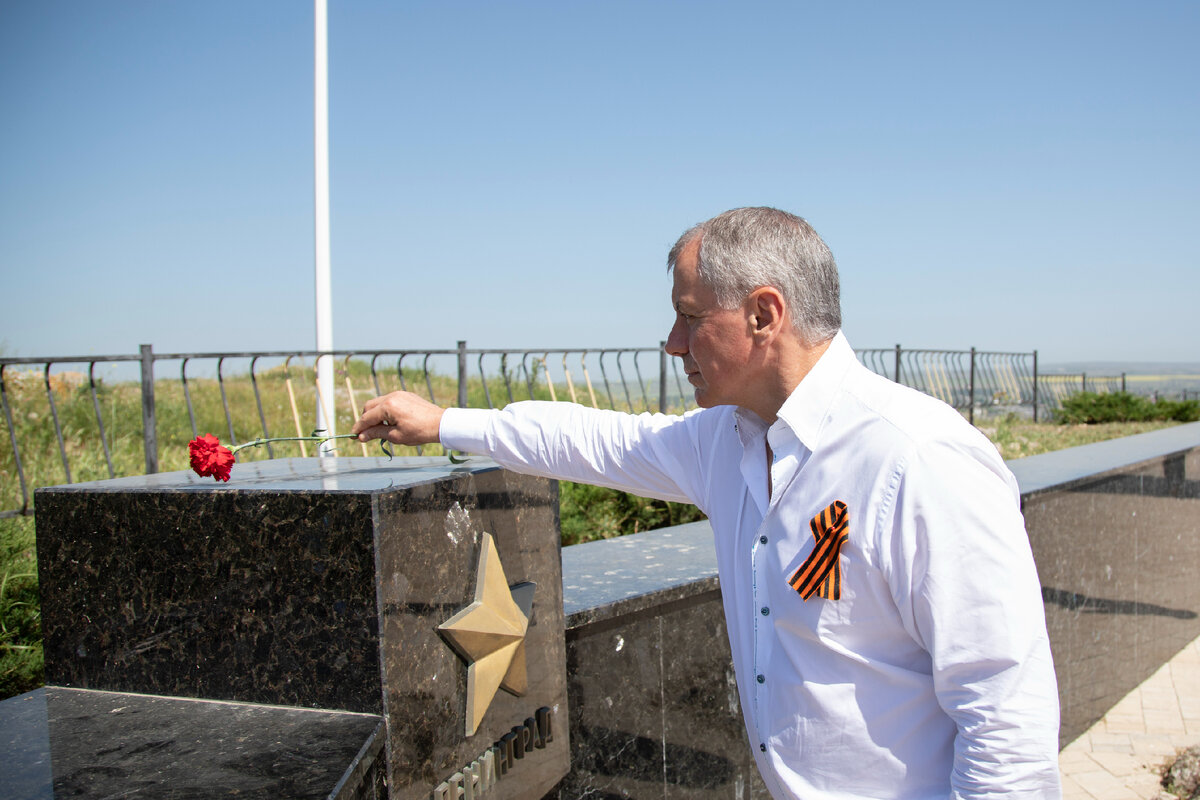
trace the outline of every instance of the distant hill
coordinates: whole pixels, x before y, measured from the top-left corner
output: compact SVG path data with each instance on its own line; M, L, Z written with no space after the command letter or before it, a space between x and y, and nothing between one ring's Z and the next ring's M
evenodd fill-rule
M1085 373L1099 375L1148 375L1175 376L1200 379L1200 362L1128 362L1106 361L1038 363L1038 371L1043 374L1076 374Z
M1200 362L1139 362L1090 361L1086 362L1066 362L1038 365L1039 373L1044 376L1063 375L1077 376L1086 372L1090 391L1112 391L1121 389L1120 377L1124 374L1124 388L1131 393L1175 399L1196 399L1200 394Z

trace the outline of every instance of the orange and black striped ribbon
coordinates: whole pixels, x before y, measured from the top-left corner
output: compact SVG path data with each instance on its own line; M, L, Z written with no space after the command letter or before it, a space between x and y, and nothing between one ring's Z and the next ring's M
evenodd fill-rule
M839 600L841 592L841 575L839 561L840 549L848 537L848 527L849 517L846 504L841 501L836 501L810 520L810 528L815 540L815 547L806 560L788 582L806 601L815 594L825 599Z

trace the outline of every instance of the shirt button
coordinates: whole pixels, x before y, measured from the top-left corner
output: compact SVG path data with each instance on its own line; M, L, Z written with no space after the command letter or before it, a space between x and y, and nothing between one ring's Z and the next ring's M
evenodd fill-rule
M766 544L768 540L767 536L763 535L764 536L760 536L760 543L762 544Z
M760 744L760 751L765 753L766 752L766 748L765 744Z
M761 610L762 615L766 616L770 613L768 607L763 607Z
M765 675L761 674L757 675L757 682L761 684L765 683L766 677L765 679Z

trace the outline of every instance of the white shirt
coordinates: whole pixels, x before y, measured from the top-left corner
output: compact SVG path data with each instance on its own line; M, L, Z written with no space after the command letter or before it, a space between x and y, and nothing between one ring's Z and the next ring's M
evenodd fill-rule
M1020 511L1017 485L992 444L948 405L871 373L861 365L840 333L768 426L753 413L726 406L675 416L600 411L565 403L516 403L502 410L448 409L441 423L441 441L449 448L487 455L516 471L603 485L662 499L693 502L709 516L713 528L727 625L747 733L765 783L775 798L1060 798L1058 763L1058 698L1038 579ZM846 504L849 535L838 556L840 599L802 598L788 582L816 545L808 521L837 500ZM766 441L774 454L767 490Z

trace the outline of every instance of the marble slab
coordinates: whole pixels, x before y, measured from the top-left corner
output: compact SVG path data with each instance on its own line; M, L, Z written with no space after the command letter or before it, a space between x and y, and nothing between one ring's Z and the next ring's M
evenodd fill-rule
M386 796L382 755L385 732L381 716L74 689L50 686L0 702L0 787L6 800L94 799L124 797L195 798L230 797L272 799L284 797L320 800L373 800Z

